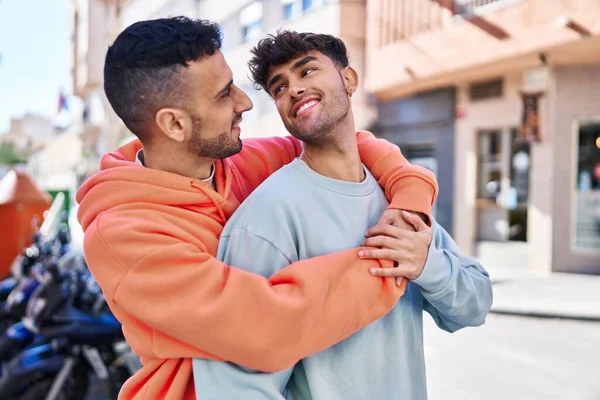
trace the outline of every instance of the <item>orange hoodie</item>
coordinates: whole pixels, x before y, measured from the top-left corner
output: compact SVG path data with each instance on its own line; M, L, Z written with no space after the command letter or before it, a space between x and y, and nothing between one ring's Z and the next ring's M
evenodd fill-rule
M268 279L224 264L215 258L219 236L225 223L243 200L273 172L301 154L301 145L296 139L288 138L245 139L243 150L237 155L215 163L216 192L201 181L136 165L134 161L141 144L136 140L103 157L100 170L82 185L77 194L80 205L78 217L85 231L84 250L89 268L102 288L111 309L122 325L127 341L141 358L143 368L123 386L119 399L178 400L195 399L192 375L191 357L198 357L229 361L257 370L277 371L293 365L297 360L324 349L344 339L389 312L405 289L396 288L393 281L374 277L367 272L370 267L382 265L378 261L358 260L356 249L294 263ZM390 207L429 213L437 192L436 178L425 169L408 164L397 147L366 132L358 132L360 157L393 199Z

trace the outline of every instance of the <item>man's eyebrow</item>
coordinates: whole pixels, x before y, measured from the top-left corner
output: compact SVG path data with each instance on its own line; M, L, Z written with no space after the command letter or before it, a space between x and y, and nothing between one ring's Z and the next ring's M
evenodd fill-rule
M300 68L308 63L312 61L317 61L318 59L317 57L313 56L307 56L293 64L292 69L294 70ZM276 83L280 80L282 74L278 74L271 78L268 83L267 86L269 89Z
M313 56L307 56L300 60L295 63L294 64L292 67L293 70L297 69L303 66L312 61L316 61L318 60L317 57Z
M219 91L215 97L215 99L219 98L228 92L233 84L233 79L227 83L223 89Z

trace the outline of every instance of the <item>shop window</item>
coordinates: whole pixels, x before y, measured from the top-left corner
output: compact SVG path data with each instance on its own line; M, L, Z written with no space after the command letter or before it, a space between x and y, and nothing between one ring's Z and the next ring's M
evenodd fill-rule
M576 143L577 148L576 155L575 205L576 209L575 214L574 245L577 250L600 252L600 122L584 122L579 125Z
M480 240L503 241L507 240L526 241L527 237L527 210L529 198L530 158L530 142L523 141L518 137L516 129L501 129L480 132L477 137L477 150L478 156L477 175L478 223L478 235Z

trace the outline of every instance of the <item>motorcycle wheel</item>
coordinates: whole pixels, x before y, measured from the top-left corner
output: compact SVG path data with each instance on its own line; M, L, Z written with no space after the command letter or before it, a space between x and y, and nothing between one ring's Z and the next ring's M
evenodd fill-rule
M44 399L51 387L53 382L51 378L47 378L47 379L40 381L35 384L19 397L24 400L37 400Z
M33 340L33 338L12 339L6 336L6 328L0 335L0 363L7 362L19 352L29 345ZM0 324L0 330L2 325ZM11 326L10 324L7 328Z
M122 365L114 365L110 367L109 372L108 384L109 400L117 400L121 388L125 382L129 379L131 375L125 365L121 364Z
M4 318L0 319L0 332L3 333L12 325L13 321L8 319L9 318Z
M57 399L58 400L81 400L86 398L89 384L89 369L81 367L74 368L72 373L67 380ZM56 376L54 375L42 379L38 381L25 391L25 392L18 396L18 400L44 400L51 388Z

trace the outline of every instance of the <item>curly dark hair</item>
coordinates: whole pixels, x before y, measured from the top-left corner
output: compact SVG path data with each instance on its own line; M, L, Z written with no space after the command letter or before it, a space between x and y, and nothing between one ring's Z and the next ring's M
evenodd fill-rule
M252 56L248 64L255 87L260 90L261 88L271 96L267 83L268 75L270 67L282 65L292 60L300 57L312 51L318 51L327 56L340 68L348 67L349 61L346 46L342 40L331 35L306 32L302 33L288 30L279 31L274 35L268 35L263 39L251 50Z
M104 89L109 102L117 115L121 118L129 130L141 139L149 139L146 132L149 125L153 122L155 113L162 108L176 106L185 100L185 80L182 73L189 63L214 54L221 46L222 37L218 25L206 20L195 20L184 17L174 17L142 21L133 24L121 32L107 51L104 68Z

